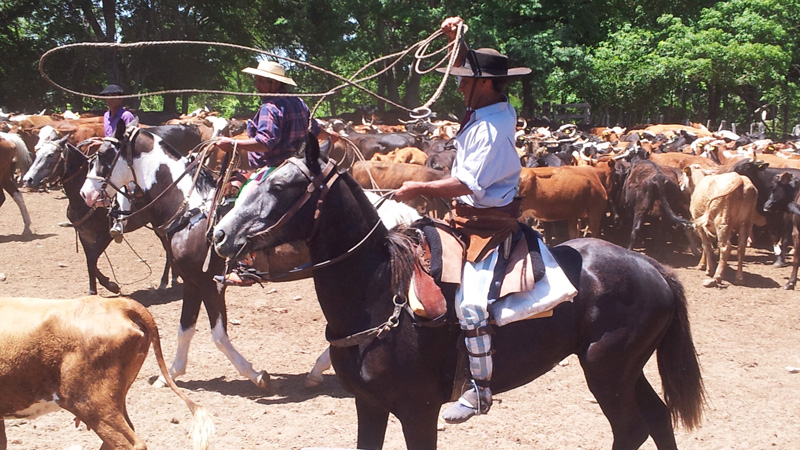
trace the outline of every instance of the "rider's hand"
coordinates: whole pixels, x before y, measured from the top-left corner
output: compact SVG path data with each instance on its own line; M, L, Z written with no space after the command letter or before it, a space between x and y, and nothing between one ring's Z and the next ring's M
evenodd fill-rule
M233 139L226 137L220 137L215 144L219 149L226 152L230 152L233 149L234 145L234 139Z
M420 195L418 189L420 186L420 182L410 181L405 181L401 187L394 191L392 199L398 201L406 201L414 199Z
M459 25L463 24L463 19L457 16L455 17L449 17L444 20L441 25L441 31L449 38L447 39L451 41L455 39L456 35Z

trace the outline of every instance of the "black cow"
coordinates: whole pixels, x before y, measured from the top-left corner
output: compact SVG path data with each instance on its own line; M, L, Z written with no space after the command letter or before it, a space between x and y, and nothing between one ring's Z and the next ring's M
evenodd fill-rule
M775 249L776 259L773 265L777 267L783 267L787 265L785 256L788 250L791 237L791 225L787 220L784 211L765 211L765 205L775 184L776 179L784 172L800 178L800 169L782 168L770 168L764 161L745 159L736 163L731 170L742 175L747 176L758 190L758 196L756 210L765 216L769 233L773 244L777 243L779 247Z
M689 210L689 197L681 191L678 181L678 173L670 173L670 168L662 168L653 162L645 159L634 158L626 174L618 174L622 180L622 188L617 207L624 227L631 226L631 232L627 247L633 249L641 232L647 218L657 219L658 224L682 228L692 248L692 252L698 254L692 230L692 223L686 218L691 217ZM663 230L657 234L663 236L667 230Z
M797 250L800 246L800 204L800 178L788 172L783 171L774 181L772 189L768 198L764 206L764 210L768 212L785 213L791 217L793 243L795 250L795 255L793 260L792 271L788 281L783 288L787 290L793 290L796 284L798 269L800 265L800 256Z
M197 126L189 124L177 124L175 125L162 125L147 128L147 131L162 138L167 143L175 149L182 155L185 156L191 151L195 149L202 142L201 133Z

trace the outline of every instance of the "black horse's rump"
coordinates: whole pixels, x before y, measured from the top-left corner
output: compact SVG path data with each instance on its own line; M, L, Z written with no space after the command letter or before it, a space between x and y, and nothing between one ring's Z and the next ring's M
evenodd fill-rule
M284 166L258 187L259 214L240 220L221 221L214 233L216 249L222 254L239 251L243 234L259 232L282 218L287 232L274 234L264 245L279 245L283 239L307 239L312 261L332 261L364 241L344 259L313 271L318 300L328 323L327 334L336 339L389 323L389 331L382 336L350 347L332 347L330 356L342 385L354 395L358 416L358 448L381 449L390 412L401 421L408 449L436 449L437 417L442 404L450 399L457 357L458 327L419 327L405 315L392 323L398 279L406 280L409 261L393 262L393 257L407 258L405 244L394 244L395 236L380 227L373 233L377 213L362 191L343 173L323 196L314 189L315 177L300 169L301 160ZM679 419L688 429L699 424L704 400L703 383L689 325L685 296L679 281L654 259L597 239L575 239L551 250L579 292L573 301L556 306L552 317L511 323L496 330L492 392L502 392L523 385L543 375L571 353L579 357L588 385L612 427L615 449L636 449L650 436L659 449L676 449L672 419ZM643 375L644 366L656 350L666 404ZM315 191L308 204L289 219L283 218L298 196ZM314 142L308 145L317 168L328 163L314 154Z

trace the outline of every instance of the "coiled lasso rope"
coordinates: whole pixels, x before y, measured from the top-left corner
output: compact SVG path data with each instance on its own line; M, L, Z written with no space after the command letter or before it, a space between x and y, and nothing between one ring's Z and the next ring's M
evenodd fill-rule
M49 50L39 58L39 73L51 85L65 92L85 97L98 99L117 98L127 99L168 94L213 94L243 96L260 96L260 93L249 93L221 90L195 89L175 89L123 95L98 95L72 90L53 81L44 71L44 62L53 54L75 48L84 47L115 49L133 49L177 45L210 46L224 47L257 53L282 60L317 71L341 81L343 83L324 92L314 93L277 93L272 96L321 97L311 111L313 117L314 113L325 98L348 86L354 87L397 108L411 113L412 117L419 118L427 116L430 112L430 107L440 96L458 53L458 46L466 28L463 24L457 29L456 39L433 53L425 54L430 43L444 33L438 30L426 38L401 51L375 59L347 78L313 64L286 56L260 49L222 42L177 40L167 41L149 41L130 43L103 43L99 42L66 44ZM386 72L416 48L414 68L421 74L428 73L448 60L447 68L437 90L427 102L418 108L411 109L390 100L365 87L361 84ZM441 53L446 52L445 56L435 65L423 72L419 68L421 60ZM394 58L394 61L377 73L361 78L356 78L368 68L378 63Z

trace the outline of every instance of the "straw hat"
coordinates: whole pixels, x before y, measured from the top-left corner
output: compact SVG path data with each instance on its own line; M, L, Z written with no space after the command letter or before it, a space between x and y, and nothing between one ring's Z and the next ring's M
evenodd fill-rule
M261 61L256 68L248 67L242 70L242 72L257 76L264 77L279 81L279 82L293 86L297 86L295 82L291 78L286 76L284 67L276 62L268 61Z
M494 49L488 48L483 48L475 50L468 50L463 67L452 67L450 74L456 76L478 78L502 78L527 75L533 70L526 67L508 68L508 58ZM436 68L438 72L444 73L446 68Z

